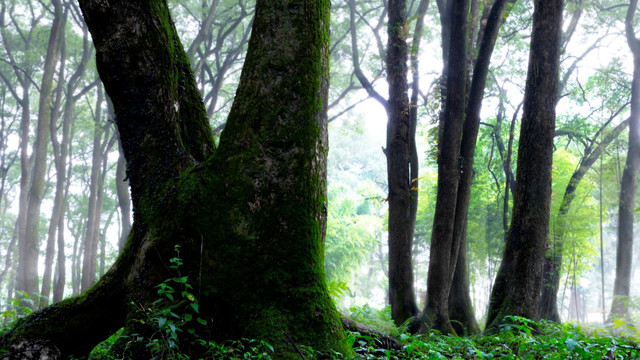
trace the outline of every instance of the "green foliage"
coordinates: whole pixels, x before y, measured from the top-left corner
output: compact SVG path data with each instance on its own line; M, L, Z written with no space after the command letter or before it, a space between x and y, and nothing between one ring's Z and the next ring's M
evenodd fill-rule
M150 309L142 309L147 316L147 322L152 324L157 331L147 344L155 358L164 359L169 353L169 357L179 354L183 331L187 331L189 340L193 341L200 338L196 332L197 324L206 325L207 321L199 317L199 305L197 300L191 292L193 287L188 283L188 276L170 278L157 285L159 298L153 302L154 307ZM180 266L184 264L179 256L179 245L175 245L176 256L170 259L170 268L179 272Z
M357 359L521 359L632 359L640 357L640 346L635 339L602 336L607 333L603 330L587 330L571 325L560 325L549 322L538 323L519 317L510 317L508 325L503 326L500 333L494 336L473 336L468 338L444 336L436 332L417 336L402 334L398 337L404 347L400 350L391 350L383 349L376 343L376 339L358 334L351 334L349 338L358 354Z
M325 268L329 282L335 281L347 283L360 264L375 247L382 232L380 218L370 209L376 206L375 201L361 195L356 191L351 191L345 187L333 189L329 200L328 221L326 243Z
M395 325L391 317L391 310L390 306L387 306L381 310L373 308L367 305L359 307L351 307L349 317L350 318L357 322L382 332L387 333L393 336L400 335L401 333Z
M199 336L198 330L202 330L207 321L199 317L199 303L192 291L192 287L188 281L188 276L180 276L180 268L183 264L179 254L180 245L175 245L176 256L170 259L169 268L177 272L178 276L167 279L156 286L158 297L153 303L151 307L146 307L135 303L131 304L137 307L140 317L137 321L146 329L144 334L122 335L130 337L130 343L144 343L152 355L152 359L190 359L183 352L189 347L206 345L206 341ZM93 353L107 353L114 341L113 337L97 346Z

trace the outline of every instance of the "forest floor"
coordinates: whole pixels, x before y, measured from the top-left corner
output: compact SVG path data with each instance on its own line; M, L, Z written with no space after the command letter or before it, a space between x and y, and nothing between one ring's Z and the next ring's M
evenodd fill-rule
M291 342L292 357L304 360L343 360L366 359L406 360L421 359L427 360L456 359L607 359L640 360L640 331L636 317L629 321L617 320L606 326L570 324L558 324L546 321L536 322L523 318L509 317L509 324L501 327L500 332L495 335L447 336L435 332L419 335L408 334L403 327L394 326L387 309L378 310L366 306L350 310L349 318L370 328L398 339L393 349L389 349L388 343L370 331L356 332L347 331L347 340L356 352L356 356L345 356L339 353L325 353ZM205 359L225 360L248 359L279 359L271 345L263 341L248 339L221 343L205 342L196 333L195 338L207 349ZM169 326L158 329L152 339L140 337L132 341L144 342L151 351L152 359L187 360L192 359L181 351L181 323L168 321ZM88 360L113 360L122 358L111 355L109 350L120 334L116 333L110 338L97 346L91 354ZM165 323L153 317L151 323ZM185 329L192 334L194 329Z
M491 336L475 335L466 337L452 336L445 336L435 332L423 335L411 335L394 326L386 311L364 307L351 312L351 318L372 328L391 335L398 340L400 346L395 349L389 349L374 335L367 335L357 332L347 332L348 340L356 352L356 357L344 356L339 353L322 353L301 345L291 345L294 357L303 360L385 359L389 360L420 359L428 360L453 359L604 359L640 360L640 331L632 323L618 320L606 327L589 325L559 324L543 321L537 323L524 318L512 317L509 325L504 325L499 333ZM270 345L262 341L246 339L241 341L208 344L210 350L206 359L278 359ZM106 355L109 345L109 340L95 349L90 359L109 360L113 358ZM191 358L176 351L163 352L158 358L186 360Z

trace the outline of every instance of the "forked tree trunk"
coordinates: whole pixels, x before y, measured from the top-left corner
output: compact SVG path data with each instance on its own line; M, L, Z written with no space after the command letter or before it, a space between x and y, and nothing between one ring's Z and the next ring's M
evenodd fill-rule
M460 147L466 99L467 51L466 41L458 41L458 39L465 39L467 34L467 20L469 9L469 2L465 0L450 0L450 44L447 54L449 62L445 61L446 77L446 97L439 142L437 196L431 240L430 255L425 306L421 318L421 331L436 329L444 333L454 333L449 320L448 302L451 283L459 248L459 242L455 243L453 235L456 206L456 199L460 175ZM447 37L443 35L443 49Z
M328 85L329 1L274 2L258 0L254 28L235 101L216 152L204 108L186 56L169 15L165 0L127 1L86 0L79 2L97 48L97 63L100 75L112 100L127 162L134 210L134 225L123 253L106 275L83 295L65 300L23 319L0 341L6 348L26 340L29 344L46 343L47 349L58 348L63 356L84 356L98 343L126 323L125 334L134 331L138 306L148 307L157 297L155 285L178 274L167 268L177 243L184 263L180 274L187 275L200 301L200 316L208 321L206 332L215 340L246 337L264 339L276 347L279 358L295 352L291 341L323 350L332 349L351 355L336 310L327 293L323 269L326 210L327 96Z
M524 108L518 153L516 190L514 194L513 215L501 263L490 298L486 329L490 332L497 331L505 316L510 315L536 319L540 294L545 249L547 241L550 209L553 144L555 121L555 106L557 93L562 15L562 0L536 0L533 18L533 27L524 103Z
M481 28L482 37L478 47L478 53L473 70L473 74L469 91L460 147L461 171L456 197L454 224L452 235L453 244L459 247L457 254L457 259L453 259L455 265L450 278L449 311L450 319L454 328L458 334L474 334L479 332L469 292L468 267L466 262L467 240L467 228L469 205L474 172L473 165L476 145L480 122L480 114L489 68L490 61L508 0L497 0L491 6L484 24Z

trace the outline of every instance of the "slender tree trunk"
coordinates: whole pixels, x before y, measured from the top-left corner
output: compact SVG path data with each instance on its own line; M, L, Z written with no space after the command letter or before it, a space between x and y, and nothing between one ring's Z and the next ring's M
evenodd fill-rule
M480 329L475 318L475 313L469 290L470 285L469 280L467 254L468 248L466 238L466 230L460 244L460 249L458 255L456 267L449 295L449 313L451 324L457 334L463 335L480 334Z
M18 207L17 227L18 243L18 260L27 257L27 246L25 239L28 205L29 187L31 172L31 162L29 158L29 139L30 121L31 111L30 113L29 94L31 84L27 82L28 85L23 90L23 100L21 104L22 109L20 131L20 167L21 171ZM14 282L16 290L25 288L22 285L24 276L24 272L19 262L16 271L16 278ZM23 260L22 265L26 264Z
M500 26L503 20L503 15L506 8L507 0L497 0L490 8L489 15L483 29L483 37L478 50L478 56L475 63L464 123L460 151L461 165L462 169L457 192L453 232L453 244L460 244L457 259L451 259L458 264L462 264L459 270L455 264L450 294L449 296L450 302L449 306L450 318L463 327L454 325L454 329L461 334L479 333L469 293L469 287L466 260L467 238L466 233L468 217L469 203L474 172L473 168L475 148L480 124L480 113L489 67L490 60L495 44Z
M54 15L53 23L51 27L39 96L39 105L36 135L33 152L34 161L29 194L28 206L26 215L23 251L18 261L19 271L18 289L33 298L38 292L39 281L38 276L39 238L38 230L40 217L40 209L44 195L45 178L47 167L47 149L49 141L49 124L51 120L51 99L53 84L53 79L60 54L60 43L58 39L61 35L63 24L62 3L58 0L52 0ZM37 302L31 305L37 307Z
M17 228L14 228L13 234L11 239L7 247L7 251L5 256L4 267L3 271L0 274L0 286L4 282L6 275L10 273L13 266L14 250L17 239Z
M539 304L544 257L549 227L549 218L551 191L551 174L553 150L553 139L555 123L555 105L557 95L563 0L536 0L533 18L533 27L524 103L524 108L518 154L516 191L514 195L513 215L502 260L492 292L487 319L487 331L496 332L506 316L513 315L536 319Z
M633 246L634 199L638 170L640 166L640 41L635 34L633 24L633 19L636 11L638 0L631 0L625 22L625 26L627 41L633 55L634 63L632 86L631 113L630 117L628 151L625 166L623 171L620 190L618 236L616 263L616 275L614 284L613 299L610 316L628 316L632 264Z
M90 286L94 284L96 279L97 253L99 234L101 211L100 207L101 187L101 182L102 178L101 174L102 156L102 141L105 131L102 125L102 117L103 95L102 88L98 88L98 93L94 121L94 128L91 169L89 187L89 198L86 231L84 241L84 246L82 268L81 292L85 292Z
M24 241L28 206L29 187L31 174L31 161L29 155L30 129L31 118L30 101L30 95L32 84L30 80L33 74L31 69L27 70L15 61L15 57L13 54L13 43L8 41L11 37L4 32L8 30L10 25L5 22L4 14L6 10L6 4L3 2L0 4L3 16L0 16L0 30L2 34L1 38L4 51L7 56L8 64L12 67L22 95L18 95L18 90L11 91L16 102L21 108L20 126L19 133L20 183L18 201L18 215L16 225L16 232L18 244L17 258L26 257L27 251L26 242ZM22 38L24 41L23 52L31 51L33 46L33 34L34 30L39 24L39 19L31 19L31 29ZM22 282L22 276L21 269L18 265L17 274L11 282L11 287L8 291L9 299L14 295L13 288L24 288L24 286L16 285L16 283ZM17 27L16 30L21 31Z
M257 0L254 28L235 101L215 153L206 112L187 59L164 1L156 0L146 2L86 0L80 4L95 41L99 73L112 100L128 166L134 212L134 226L124 251L109 272L80 297L68 299L24 318L0 340L3 348L22 343L31 351L34 343L47 343L47 350L58 349L62 357L86 356L96 343L124 326L126 336L136 332L142 315L135 308L148 308L157 297L156 284L178 275L166 266L174 255L174 245L180 243L181 273L188 276L199 299L201 317L207 320L207 331L215 341L245 337L264 339L273 345L279 358L292 358L296 353L292 342L310 345L317 350L336 350L348 356L354 354L346 342L335 306L327 294L323 267L326 214L326 178L329 29L329 2L305 0L297 4ZM131 358L150 357L145 343L129 343ZM14 346L12 356L21 356Z
M58 250L57 255L57 260L54 284L53 289L53 298L52 303L56 303L61 301L64 296L64 291L66 283L66 261L65 252L64 229L64 216L59 217L59 221L57 229L58 232L57 237L57 246ZM69 193L65 190L65 199L67 195Z
M557 294L559 289L560 277L560 273L562 262L564 240L568 231L569 223L567 218L572 202L575 197L577 189L582 179L601 155L609 144L629 125L629 121L625 120L617 126L591 151L585 154L578 167L572 175L566 188L556 217L553 236L552 255L545 258L542 293L540 302L539 317L545 319L556 322L560 322L560 317L557 305ZM598 131L600 132L604 131L604 127Z
M603 220L603 160L600 156L599 179L599 217L600 259L601 292L601 299L602 319L603 323L606 322L605 297L605 286L604 255L604 243Z
M410 124L409 133L409 167L410 199L408 224L409 230L408 237L410 241L409 256L412 262L413 242L418 209L419 197L419 156L416 141L416 135L418 120L418 102L420 89L419 60L420 44L422 39L424 24L424 19L429 6L429 0L421 0L418 6L416 17L416 24L410 52L410 60L412 76L410 105L409 112L409 120ZM417 304L415 302L416 296L414 288L412 284L411 291L404 294L406 296L412 298L409 306L413 313L413 317L418 314ZM407 320L405 316L410 314L406 313L395 319L396 324L400 324ZM418 330L414 318L408 331L414 332ZM413 281L413 262L409 271L412 271L411 281Z
M444 333L454 333L449 320L448 300L459 248L459 239L453 239L457 192L460 175L460 148L464 117L466 94L467 55L466 42L457 39L466 39L469 4L468 0L452 0L451 21L451 40L449 48L447 70L446 98L441 136L439 141L438 172L438 186L431 242L429 268L427 283L427 297L422 317L421 331L436 329Z
M410 177L410 137L411 133L410 106L407 91L407 70L408 52L406 38L406 0L390 0L388 4L388 13L387 78L389 86L388 115L386 156L389 193L388 199L389 207L388 231L389 237L389 296L394 322L399 325L409 318L415 316L418 312L413 281L412 252L412 242L411 206L412 186Z
M57 127L57 121L60 117L60 110L64 86L57 86L55 100L52 110L51 119L49 123L49 130L56 172L56 181L54 201L48 228L46 243L46 249L41 291L41 306L45 306L49 304L51 291L53 267L56 245L57 226L63 216L66 199L64 196L66 168L66 153L64 158L60 157L62 148L58 140ZM63 16L61 33L58 38L60 50L60 68L58 76L58 84L64 83L66 60L65 33L65 26L69 9L65 9ZM63 121L63 138L64 136L64 118Z

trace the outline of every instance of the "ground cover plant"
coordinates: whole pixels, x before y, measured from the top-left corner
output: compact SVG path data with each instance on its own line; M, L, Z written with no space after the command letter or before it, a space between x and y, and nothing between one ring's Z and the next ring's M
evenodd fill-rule
M385 359L389 360L420 359L430 360L449 359L640 359L640 332L631 321L616 320L606 326L559 324L547 321L535 322L521 317L510 317L495 335L477 335L466 337L443 335L436 331L426 334L413 335L406 332L406 328L393 326L389 309L378 310L365 306L351 309L350 317L371 327L388 333L398 340L400 347L390 349L376 335L347 331L347 338L357 355L353 357L336 352L329 353L317 351L310 347L296 343L294 335L288 339L292 349L299 359L335 360L358 359ZM134 340L149 347L154 359L192 359L180 351L179 341L195 341L206 350L204 359L277 359L272 346L265 341L250 339L217 343L207 341L193 333L187 322L175 321L173 329L168 332L164 322L152 320L157 334L150 338L139 337ZM120 334L118 333L96 347L88 358L95 360L111 360L127 358L125 354L114 354L111 349ZM167 313L159 307L149 314L157 320ZM163 332L171 336L156 336ZM158 294L166 298L166 292ZM177 319L185 315L175 314Z

